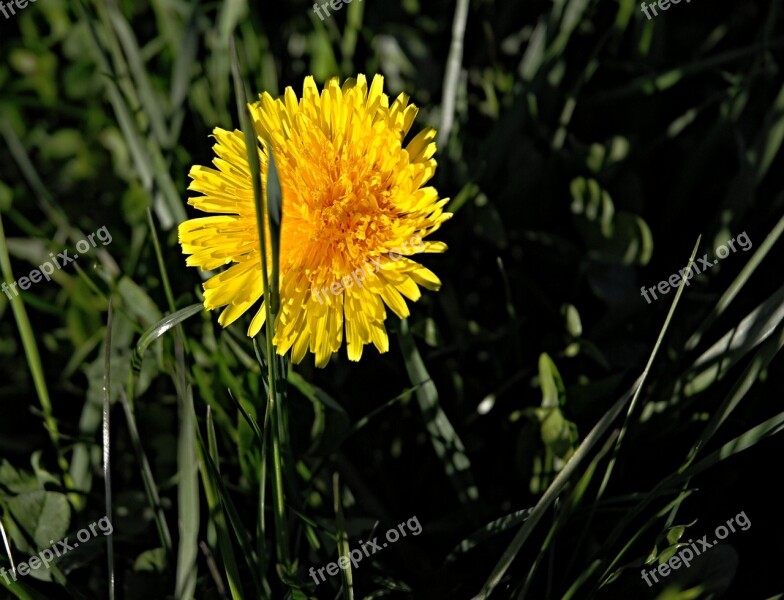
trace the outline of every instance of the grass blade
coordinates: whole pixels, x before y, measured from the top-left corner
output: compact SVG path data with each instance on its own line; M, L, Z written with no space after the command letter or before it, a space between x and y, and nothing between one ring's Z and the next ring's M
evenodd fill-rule
M416 346L406 320L402 320L399 340L409 378L412 384L417 387L416 396L434 449L443 463L447 475L450 479L462 503L475 502L478 498L478 491L471 472L471 464L461 440L440 405L438 393L435 385L432 381Z
M133 445L140 467L142 479L148 501L152 510L161 543L168 560L172 556L172 543L170 531L164 513L157 487L155 483L150 465L143 448L132 409L124 391L120 388L119 395L124 411L131 441Z
M270 242L272 254L272 268L270 286L270 309L273 315L278 312L280 300L279 287L279 271L278 267L280 252L280 243L282 224L282 191L277 168L272 148L268 145L268 167L266 191L267 195L267 208L270 230Z
M769 338L784 319L784 285L751 312L739 323L733 327L698 358L686 374L684 392L688 397L705 389L714 382L722 378L728 370L759 344Z
M215 527L221 557L232 598L236 600L242 600L243 594L239 570L227 527L217 487L210 475L210 471L204 467L203 458L199 447L200 469L208 505L210 517ZM218 470L219 468L217 443L211 411L208 405L206 422L209 452Z
M196 425L191 386L187 386L185 395L181 399L180 411L181 423L178 441L178 506L179 536L175 596L176 600L191 600L194 596L197 579L197 568L199 520L198 466L195 435Z
M550 485L534 508L530 516L512 541L491 573L480 592L472 600L485 600L498 584L536 525L563 490L582 462L608 429L627 403L631 400L626 421L634 405L634 400L638 398L651 366L667 330L684 288L682 285L677 292L650 356L644 371L633 385L597 423L577 449L570 460ZM607 468L601 490L605 487L611 474L611 466ZM688 263L690 268L699 245L699 238ZM615 448L619 448L621 437L619 436Z
M459 555L464 554L484 541L495 535L503 532L525 521L530 515L534 508L527 508L504 516L489 523L471 535L460 542L450 553L445 559L445 563L449 563L459 558Z
M601 499L608 485L618 455L638 399L642 389L642 385L646 379L652 365L680 298L684 291L685 286L679 286L678 290L674 298L662 329L647 363L642 376L643 380L641 384L637 389L630 403L624 423L619 435L611 458L608 465L597 495L597 500ZM693 263L701 240L701 235L697 240L686 268L684 272L690 272Z
M725 292L697 330L690 338L686 345L686 350L693 350L698 345L704 334L708 329L725 311L737 295L743 288L759 265L784 232L784 215L770 232Z
M231 526L245 562L250 573L257 573L264 570L259 563L257 555L249 543L246 530L220 476L220 472L212 459L200 433L197 428L196 433L199 448L200 464L206 471L210 482L218 494L225 514ZM261 594L256 583L257 579L253 578L255 589L255 597L261 598L268 597Z
M266 420L271 418L270 438L273 464L273 488L277 557L286 572L284 580L293 574L289 548L288 524L285 513L285 497L283 481L283 468L281 447L287 446L287 437L279 404L281 399L278 395L278 384L286 384L278 370L278 363L273 343L274 327L276 319L270 285L267 260L267 246L265 222L267 214L262 187L262 174L257 137L246 101L247 95L241 72L235 41L232 36L231 41L231 66L239 119L244 136L254 195L254 199L260 254L260 263L266 316L264 331L266 344L268 395ZM272 268L274 274L278 267L275 263ZM263 519L264 515L260 514L258 518ZM270 165L273 160L270 155Z
M452 36L444 79L440 126L437 136L437 144L440 148L448 141L454 121L454 114L456 105L457 87L459 82L463 53L464 41L469 5L469 0L457 0L457 4L452 25Z
M113 514L112 507L111 466L111 447L110 422L111 400L110 396L111 388L111 348L113 319L112 302L110 297L108 308L105 342L104 367L103 412L102 436L103 446L103 458L105 505L105 514L111 523ZM107 568L109 591L109 600L115 600L114 549L113 533L106 537L107 545Z
M203 310L203 305L200 303L195 303L172 314L167 316L151 327L141 336L133 352L132 363L133 370L138 373L140 371L143 358L146 351L150 344L174 327Z
M334 507L336 516L337 536L337 547L339 556L349 562L347 568L341 568L342 588L343 596L344 600L353 600L354 596L353 591L353 578L350 561L350 551L347 532L346 531L340 488L339 476L336 472L333 476L333 485Z

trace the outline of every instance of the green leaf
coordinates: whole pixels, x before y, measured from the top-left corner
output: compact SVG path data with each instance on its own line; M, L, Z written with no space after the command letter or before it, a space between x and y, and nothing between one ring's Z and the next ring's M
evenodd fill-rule
M670 529L667 533L666 537L667 541L671 544L676 544L681 538L686 529L686 526L675 526Z
M133 570L136 572L149 572L164 573L166 569L166 549L159 547L141 553L134 562Z
M71 519L70 506L66 496L58 492L43 490L21 493L7 501L8 509L21 528L31 537L35 547L33 551L49 547L52 540L60 540L66 536Z
M0 465L0 483L2 487L0 487L0 499L4 498L3 487L6 488L13 494L18 494L35 491L43 489L42 483L34 476L23 471L18 470L11 465L7 460L3 459Z
M565 387L559 372L553 361L546 353L542 353L539 358L539 368L540 386L542 390L542 407L547 408L563 406L565 402Z

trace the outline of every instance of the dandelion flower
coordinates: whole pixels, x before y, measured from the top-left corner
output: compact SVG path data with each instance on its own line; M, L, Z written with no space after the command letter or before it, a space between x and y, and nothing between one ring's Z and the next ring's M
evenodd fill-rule
M448 199L440 199L435 188L424 185L435 175L435 130L427 128L402 145L418 111L403 93L391 103L383 90L383 77L376 75L369 88L363 74L340 85L337 79L328 80L320 94L312 77L305 78L301 100L289 86L280 100L265 93L249 107L260 143L262 189L266 190L267 145L271 145L281 184L283 200L279 266L280 278L280 308L275 322L273 342L279 355L291 351L292 362L299 363L310 350L318 366L325 366L332 354L338 352L345 336L349 359L360 360L364 345L371 343L383 354L390 346L384 323L389 309L402 319L410 315L406 299L416 301L421 297L420 287L438 291L441 282L436 275L413 259L416 254L445 252L445 243L424 240L452 215L442 210ZM212 215L181 223L178 236L189 265L207 272L231 265L204 282L204 306L209 310L224 307L218 321L225 328L254 306L263 295L254 195L243 133L215 128L214 167L193 166L189 189L202 195L188 199L190 205ZM266 309L263 302L251 320L247 334L254 337L265 323Z

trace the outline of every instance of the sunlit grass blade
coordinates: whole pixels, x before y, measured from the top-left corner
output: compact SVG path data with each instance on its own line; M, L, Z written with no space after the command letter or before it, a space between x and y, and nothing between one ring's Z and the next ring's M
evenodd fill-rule
M0 519L0 534L2 537L4 549L8 558L11 567L12 572L15 576L16 570L16 564L14 560L12 551L11 547L6 530L3 524L2 519Z
M348 563L347 568L341 568L342 590L342 595L344 600L353 600L354 596L353 591L353 577L350 560L350 551L348 539L348 535L346 531L339 477L336 472L333 476L333 488L334 508L336 516L337 536L337 548L340 559Z
M688 455L680 469L683 470L693 463L699 453L712 438L721 426L737 408L745 397L767 368L772 360L784 346L784 327L779 327L778 334L765 341L727 395L721 405L715 410L706 427L692 446ZM678 507L674 507L667 520L666 526L671 526L677 514ZM684 488L689 485L689 481L684 482Z
M608 580L613 570L620 562L626 554L642 536L646 532L650 529L666 514L670 511L677 509L683 502L696 491L685 489L655 514L653 518L648 519L635 530L621 550L617 553L613 560L607 568L601 578L602 583L597 587L602 587Z
M674 298L653 350L649 358L644 372L641 377L641 382L635 393L627 411L627 415L622 428L612 455L597 493L597 502L602 498L612 474L616 459L619 454L624 435L628 428L630 419L643 384L646 378L671 319L685 286L680 286ZM584 523L582 531L574 549L574 559L579 555L594 518L597 506L594 502ZM687 265L687 270L691 269L702 236L699 236Z
M672 480L677 483L689 479L715 465L739 453L752 448L759 443L775 435L784 430L784 411L748 430L742 434L727 442L698 462L693 464L677 475L672 476Z
M637 401L642 390L643 385L651 368L658 351L681 296L684 291L686 286L680 286L674 298L662 328L649 358L642 376L642 381L639 387L636 389L628 408L626 417L617 440L613 453L606 470L597 495L597 500L601 499L608 485L626 433L629 427L632 415L636 407ZM701 240L701 236L699 236L696 242L684 272L690 272Z
M106 331L105 337L103 407L102 437L103 449L103 460L105 502L105 514L111 523L113 512L111 473L111 434L110 429L111 395L111 362L113 315L111 298L108 307ZM115 599L114 548L113 532L106 537L107 547L107 559L108 589L109 600Z
M639 516L652 501L660 495L662 490L670 490L723 461L751 448L784 430L784 412L780 413L727 442L698 462L693 464L683 471L672 474L664 479L636 506L630 511L626 513L607 538L606 547L612 547L632 521ZM658 514L662 515L673 508L674 504L669 504ZM610 573L611 569L607 568L602 577L600 586ZM621 554L612 562L613 566L620 560ZM683 499L679 495L678 502ZM681 494L689 494L688 491Z
M703 322L686 343L686 350L692 350L697 346L705 333L726 310L738 294L744 287L758 267L784 232L784 216L782 216L772 230L755 251L738 275L723 294L712 310L706 317Z
M720 427L738 406L754 384L768 367L773 359L781 350L784 345L784 326L779 326L777 335L772 337L761 347L732 388L723 402L714 412L706 427L692 447L686 462L682 468L687 468L699 452L709 441Z
M771 336L784 319L784 285L744 318L702 354L693 364L684 377L685 381L684 392L688 397L704 390L718 380L722 379L731 368L757 346Z
M465 33L469 7L469 0L457 0L452 26L452 35L449 53L444 78L440 125L437 135L437 146L442 149L448 140L454 121L454 117L457 101L457 94L462 62Z
M534 508L527 509L519 510L491 522L460 542L450 553L445 559L446 564L458 559L463 554L490 538L524 522L530 515Z
M606 538L603 547L599 552L599 556L607 556L607 549L612 548L635 519L639 517L654 500L675 490L679 493L678 497L658 513L660 516L676 507L691 491L687 490L683 491L676 489L692 478L721 462L753 447L763 441L784 430L784 411L729 441L701 460L664 478L630 510L626 512ZM622 552L617 555L600 579L600 585L604 583L611 571L631 545L627 543ZM608 562L605 558L599 560L600 566Z
M198 429L193 398L192 388L187 380L183 345L179 339L175 339L175 370L173 380L177 391L180 427L178 438L177 461L178 526L179 532L176 573L175 600L190 600L194 597L198 575L197 565L200 517L200 499L198 479L199 471L199 462L197 456L196 434Z
M136 376L140 372L145 352L150 345L168 331L179 324L203 310L203 305L199 302L179 310L173 314L167 316L151 327L141 336L134 349L131 361L132 369L129 378L128 391L127 395L132 409L134 400L133 393L133 383Z

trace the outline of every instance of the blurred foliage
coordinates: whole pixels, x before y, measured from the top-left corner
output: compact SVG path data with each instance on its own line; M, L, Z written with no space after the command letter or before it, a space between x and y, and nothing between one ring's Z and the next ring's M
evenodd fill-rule
M455 2L352 3L322 22L307 1L261 5L238 0L203 3L180 0L40 0L0 23L0 260L10 282L105 225L113 238L21 295L25 315L0 293L0 393L5 411L0 427L0 518L17 562L104 515L101 459L101 405L108 359L110 378L114 547L119 598L169 598L195 584L197 598L252 597L350 597L337 576L316 587L306 571L337 559L339 539L356 544L417 515L423 534L402 539L353 570L353 595L364 598L470 599L495 572L497 598L626 598L770 597L782 591L782 516L775 487L779 429L783 303L781 272L784 189L780 165L784 138L784 34L781 1L680 3L648 20L633 0L474 0L469 8L451 135L439 149L435 184L456 216L438 233L450 250L426 262L444 282L441 292L424 294L407 323L388 321L401 344L382 357L371 350L358 365L341 357L321 371L306 363L289 372L285 417L290 434L284 456L293 575L276 568L270 498L268 530L255 530L260 490L267 490L264 448L265 353L243 335L246 321L223 331L212 314L180 313L168 334L155 324L201 299L199 276L185 266L174 231L185 217L189 166L212 161L211 129L238 127L230 75L230 39L234 36L251 90L281 93L288 84L300 91L303 78L382 72L388 94L408 93L421 110L413 131L439 125ZM647 304L640 292L683 268L700 234L699 257L745 230L754 248L733 253L686 287L644 387L621 444L609 434L559 494L556 503L506 569L493 570L534 507L595 426L644 370L674 295ZM56 568L0 587L2 598L106 598L104 541L94 541L56 561ZM648 588L638 574L647 558L672 549L669 533L697 521L705 532L743 509L754 525L705 556L703 564L669 577L673 589ZM150 226L158 231L175 306L169 304ZM108 347L106 334L109 298L115 307Z

